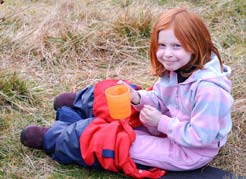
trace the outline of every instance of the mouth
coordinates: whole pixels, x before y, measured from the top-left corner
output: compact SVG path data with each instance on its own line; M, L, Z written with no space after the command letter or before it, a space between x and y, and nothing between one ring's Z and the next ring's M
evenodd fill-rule
M164 62L169 63L173 63L177 61L172 60L164 60Z

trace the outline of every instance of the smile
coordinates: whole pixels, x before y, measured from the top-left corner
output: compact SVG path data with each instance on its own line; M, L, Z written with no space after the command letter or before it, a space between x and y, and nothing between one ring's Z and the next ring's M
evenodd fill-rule
M164 60L164 62L169 63L173 63L177 61Z

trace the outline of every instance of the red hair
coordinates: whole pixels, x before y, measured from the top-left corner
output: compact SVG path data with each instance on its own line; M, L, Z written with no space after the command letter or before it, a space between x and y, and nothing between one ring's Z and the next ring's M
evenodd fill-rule
M152 66L153 74L157 76L162 76L166 71L163 65L157 60L156 53L158 49L158 35L160 31L173 27L175 36L180 42L186 51L192 52L192 57L189 63L185 65L182 69L188 69L192 68L193 69L186 74L182 74L185 76L189 76L193 72L198 69L202 69L207 62L210 61L210 57L212 52L218 56L221 65L222 67L222 61L218 49L214 45L211 38L210 34L206 26L199 16L193 13L188 11L184 8L176 8L165 11L161 14L155 23L152 30L150 40L150 45L149 52L151 64Z

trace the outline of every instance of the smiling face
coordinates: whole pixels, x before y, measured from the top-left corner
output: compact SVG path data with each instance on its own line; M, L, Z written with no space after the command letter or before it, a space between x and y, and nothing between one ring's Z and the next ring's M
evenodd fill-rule
M191 59L192 53L185 50L182 46L178 39L176 37L172 28L167 28L169 29L162 30L159 32L158 37L158 49L156 55L159 62L163 65L166 70L171 71L175 71L179 69L188 63Z

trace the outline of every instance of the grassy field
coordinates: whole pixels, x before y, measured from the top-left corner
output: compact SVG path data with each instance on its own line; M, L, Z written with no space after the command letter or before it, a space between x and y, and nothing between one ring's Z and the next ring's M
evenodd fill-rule
M122 174L117 174L84 169L77 166L66 166L58 164L48 157L42 151L32 150L22 146L19 140L21 131L27 124L32 124L50 126L54 121L55 113L52 107L53 98L61 92L70 91L75 91L104 79L111 78L126 79L140 85L145 88L153 84L156 78L150 75L150 66L148 58L148 45L151 27L154 19L165 8L180 6L184 6L200 14L208 26L214 41L221 53L224 62L232 67L233 73L231 79L233 83L232 91L235 101L232 111L233 123L233 128L229 136L228 142L219 155L210 165L233 172L238 175L246 176L246 59L246 0L206 0L202 1L194 0L183 1L167 0L61 0L6 0L0 7L0 178L29 179L43 178L47 179L58 178L68 179L73 178L103 179L128 178Z

